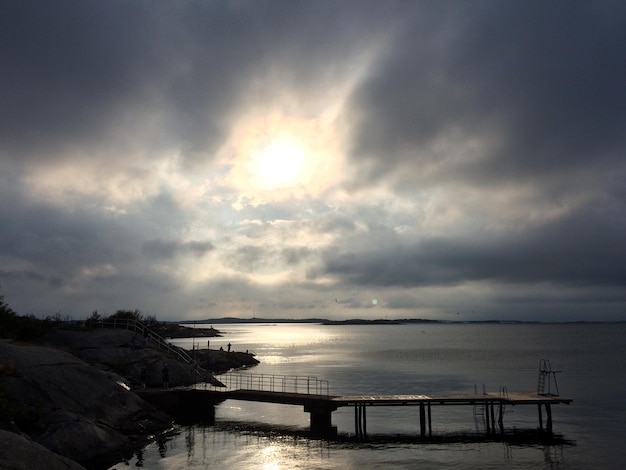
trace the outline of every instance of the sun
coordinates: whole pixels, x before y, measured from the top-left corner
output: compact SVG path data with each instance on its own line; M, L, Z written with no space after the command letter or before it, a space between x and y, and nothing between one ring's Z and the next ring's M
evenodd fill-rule
M316 197L337 186L341 178L345 152L343 127L331 116L306 116L275 111L270 113L251 112L238 118L233 124L230 135L218 152L217 160L225 172L217 183L236 191L239 200L254 205L274 201L305 197Z
M270 190L297 186L303 183L306 176L305 171L308 155L304 144L294 137L286 135L278 135L254 152L250 159L249 164L253 185L260 189Z

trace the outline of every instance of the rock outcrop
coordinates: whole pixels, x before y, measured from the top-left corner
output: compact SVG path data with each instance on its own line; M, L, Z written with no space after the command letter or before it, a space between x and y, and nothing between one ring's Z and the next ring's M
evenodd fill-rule
M26 409L30 412L27 420L17 424L21 431L26 432L37 443L56 453L82 463L108 459L126 448L131 449L139 442L171 426L171 418L143 400L129 389L124 378L112 371L107 372L91 366L70 353L52 348L28 345L18 345L5 341L0 341L1 385L12 409Z
M162 370L164 364L168 366L170 378L170 386L190 385L198 381L194 368L168 353L164 349L159 350L149 339L144 345L143 338L130 331L121 329L97 329L89 331L57 330L50 331L43 339L45 343L56 348L61 348L71 352L84 361L101 369L113 372L125 378L125 382L132 388L140 388L143 381L147 387L161 387L163 383ZM145 383L142 379L142 369L144 373Z
M105 468L103 464L117 462L141 443L172 427L172 418L139 397L133 390L162 388L162 367L168 365L170 387L191 384L202 380L197 369L155 345L130 331L120 329L72 330L49 330L37 345L13 343L9 340L0 340L0 412L0 427L18 433L11 436L13 445L5 460L0 460L0 468L82 468L70 459L92 469ZM200 366L212 371L223 371L259 363L251 354L221 351L197 351L196 358ZM36 459L45 459L48 454L65 456L54 461L54 465L37 465L35 459L31 465L20 467L18 457L30 453ZM6 421L7 414L15 417L11 423Z
M260 363L252 354L243 352L216 350L207 350L205 349L196 351L196 358L200 366L213 372L220 373L228 371L232 369L239 369L252 367Z
M31 470L35 469L58 470L85 470L85 467L65 457L59 455L40 445L28 438L12 432L0 430L0 468L6 470Z

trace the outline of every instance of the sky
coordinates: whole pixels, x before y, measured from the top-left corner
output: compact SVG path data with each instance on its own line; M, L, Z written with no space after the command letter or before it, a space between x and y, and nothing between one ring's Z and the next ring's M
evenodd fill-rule
M133 308L162 320L189 320L221 317L367 319L626 321L626 3L619 1L494 1L166 0L6 0L0 6L0 293L16 313L41 317L57 315L79 319Z

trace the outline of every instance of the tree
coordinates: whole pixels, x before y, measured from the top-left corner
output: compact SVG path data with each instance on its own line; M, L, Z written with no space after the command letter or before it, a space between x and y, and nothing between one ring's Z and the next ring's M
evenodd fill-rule
M5 302L4 295L0 294L0 337L9 337L27 341L39 338L44 330L44 323L33 315L22 316L18 316L16 312Z
M91 316L87 318L85 323L87 328L92 328L98 326L98 323L102 321L103 320L102 316L97 312L99 311L96 311L92 312Z
M1 292L0 295L0 315L2 316L3 320L5 316L9 317L9 316L13 317L17 314L8 306L4 300L4 296Z
M4 299L4 295L0 292L0 337L10 336L16 326L17 319L16 318L16 314L7 304Z
M141 322L143 321L143 315L139 309L133 310L119 310L107 318L111 320L114 319L120 319L133 320Z

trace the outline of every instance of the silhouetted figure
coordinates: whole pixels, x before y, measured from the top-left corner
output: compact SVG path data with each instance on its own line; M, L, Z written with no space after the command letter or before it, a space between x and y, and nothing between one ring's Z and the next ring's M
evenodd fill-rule
M231 350L231 343L228 343L227 348L228 348L228 352L232 351Z
M157 438L157 441L159 454L163 459L166 455L167 449L166 441L164 435L165 434L161 434L159 438Z
M163 384L163 388L168 388L169 386L169 369L167 365L168 364L165 364L162 369L162 376Z

